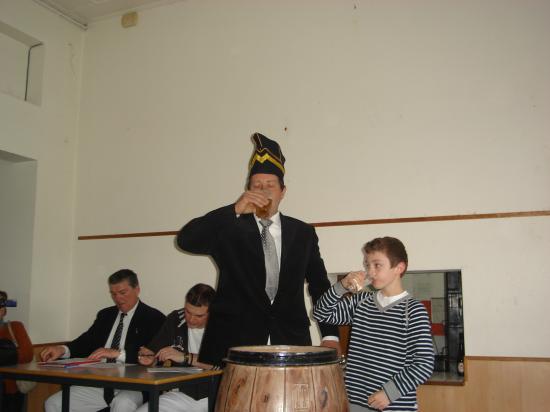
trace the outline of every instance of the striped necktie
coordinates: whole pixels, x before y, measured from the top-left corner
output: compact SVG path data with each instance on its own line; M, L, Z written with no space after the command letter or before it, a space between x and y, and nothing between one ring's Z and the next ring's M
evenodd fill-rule
M126 315L125 313L121 313L120 315L120 319L116 329L112 340L111 347L113 349L119 349L121 340L124 323L124 319ZM114 362L117 360L113 359L109 359L108 362Z
M119 322L115 331L110 348L119 350L121 340L124 323L124 319L127 314L121 312ZM108 406L109 406L112 401L114 397L114 388L104 388L104 399ZM116 358L110 358L106 360L109 363L116 363Z
M262 227L261 236L265 262L266 272L266 281L265 290L270 300L273 301L277 293L279 278L279 262L276 250L275 242L269 230L269 226L274 222L268 219L260 219L260 223Z

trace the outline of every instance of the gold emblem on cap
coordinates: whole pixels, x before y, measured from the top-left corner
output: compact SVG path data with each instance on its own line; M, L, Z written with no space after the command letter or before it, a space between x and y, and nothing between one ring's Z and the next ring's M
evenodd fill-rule
M284 175L285 171L284 167L276 157L269 153L264 153L266 154L260 155L259 153L255 153L255 154L252 158L249 164L249 170L250 170L256 161L263 164L265 161L269 161L272 163L283 172ZM262 149L264 150L267 152L267 149Z

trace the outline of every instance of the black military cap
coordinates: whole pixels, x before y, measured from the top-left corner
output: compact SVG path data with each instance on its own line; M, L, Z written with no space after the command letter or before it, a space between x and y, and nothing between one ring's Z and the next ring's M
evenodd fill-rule
M249 179L252 175L260 173L271 174L276 175L282 179L284 178L285 170L284 165L285 159L278 143L259 133L255 133L252 137L255 147L254 153L253 153L249 163Z

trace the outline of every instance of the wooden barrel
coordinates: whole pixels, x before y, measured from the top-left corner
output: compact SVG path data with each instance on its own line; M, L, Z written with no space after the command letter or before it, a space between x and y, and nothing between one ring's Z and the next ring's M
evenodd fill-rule
M349 412L349 406L344 384L342 367L334 349L310 346L243 346L229 349L228 355L216 402L215 412Z

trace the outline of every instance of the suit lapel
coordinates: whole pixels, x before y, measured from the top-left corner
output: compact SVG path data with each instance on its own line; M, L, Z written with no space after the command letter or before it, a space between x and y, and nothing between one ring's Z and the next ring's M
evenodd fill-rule
M256 220L254 218L253 214L247 214L245 215L241 215L239 219L246 237L245 241L245 245L249 247L249 251L253 259L259 259L264 260L263 251L261 243L260 234Z
M246 238L245 243L248 248L248 251L246 257L255 260L256 262L258 273L249 280L254 291L263 291L263 293L259 293L255 296L259 299L259 304L267 307L271 306L271 304L265 290L266 277L264 253L262 245L259 227L253 214L247 214L245 215L241 215L242 222L240 222L244 228Z
M101 328L104 328L104 337L102 342L99 342L101 347L105 347L109 342L109 338L111 331L115 327L115 323L117 319L119 311L115 304L109 311L103 321Z
M139 300L136 310L128 327L125 343L125 350L131 342L132 345L135 340L136 336L139 332L137 324L139 320L141 315L141 311L143 310L143 304Z
M281 284L283 279L283 274L285 273L285 269L287 261L289 255L289 251L296 235L296 229L294 225L292 225L291 221L282 214L280 214L281 224L281 256L280 273L279 284Z

